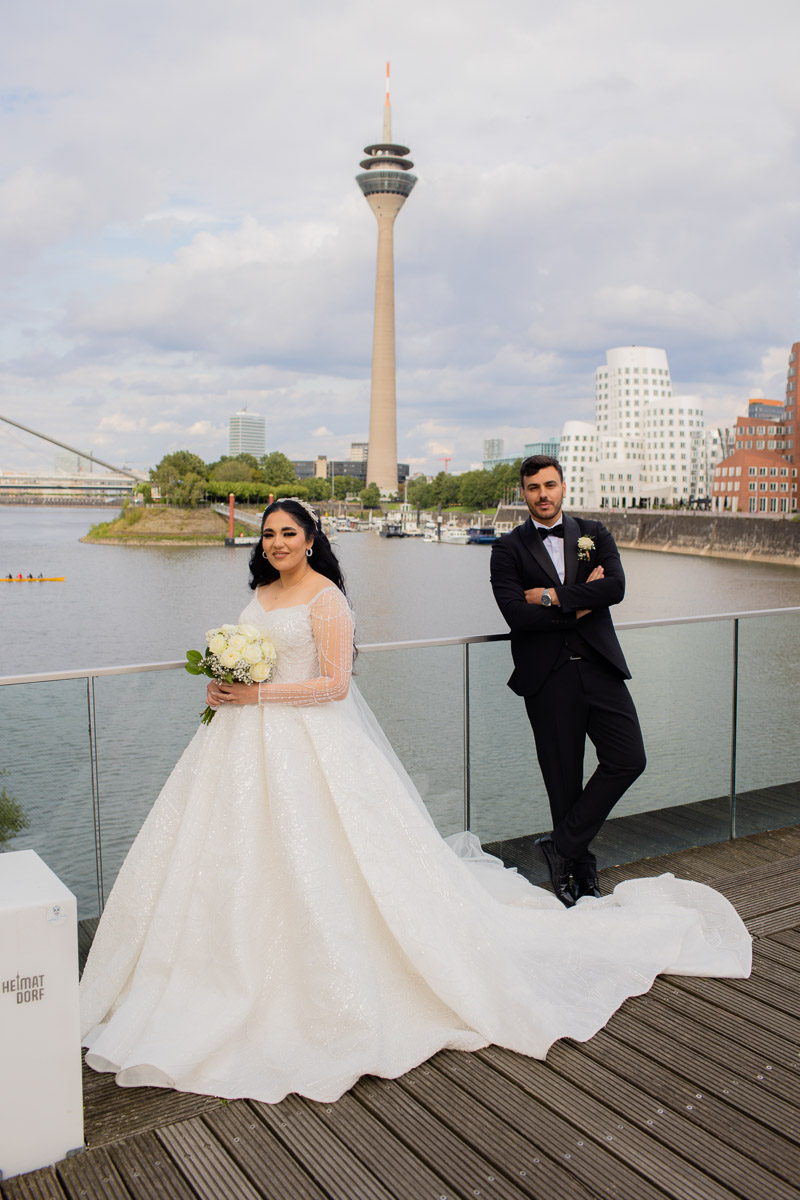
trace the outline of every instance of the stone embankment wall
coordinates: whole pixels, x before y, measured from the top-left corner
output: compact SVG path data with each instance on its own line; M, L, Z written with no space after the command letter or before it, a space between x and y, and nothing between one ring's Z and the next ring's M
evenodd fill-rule
M619 546L679 553L781 563L800 567L800 519L774 519L744 516L717 516L695 513L639 511L631 509L575 514L599 520L610 530Z

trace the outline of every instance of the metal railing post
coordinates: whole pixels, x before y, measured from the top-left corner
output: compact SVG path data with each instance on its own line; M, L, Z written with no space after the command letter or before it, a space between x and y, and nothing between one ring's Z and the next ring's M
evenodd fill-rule
M98 910L101 915L104 907L104 894L99 783L96 724L94 676L88 676L87 682L88 727L90 758L92 801L98 899Z
M464 729L463 733L464 743L464 829L469 832L471 825L471 792L470 769L470 686L469 663L469 642L464 642L462 656L463 668L463 707Z
M732 696L731 715L731 753L730 776L729 817L729 840L736 840L736 776L737 754L738 702L738 678L739 622L738 618L733 620Z

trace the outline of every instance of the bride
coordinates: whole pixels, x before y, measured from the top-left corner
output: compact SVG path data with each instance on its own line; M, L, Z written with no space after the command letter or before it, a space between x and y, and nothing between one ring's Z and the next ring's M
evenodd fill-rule
M250 565L254 594L239 619L262 629L279 652L274 678L259 685L210 683L207 700L218 710L210 726L200 726L162 791L126 859L102 916L82 980L82 1028L89 1066L114 1073L121 1086L150 1085L275 1103L292 1091L319 1101L335 1101L363 1074L398 1077L443 1048L469 1051L494 1043L542 1059L556 1038L590 1039L627 997L646 992L659 972L746 977L750 969L750 938L731 904L709 887L664 876L619 884L612 896L583 900L571 910L481 850L474 836L441 840L416 790L351 680L353 623L339 566L311 507L292 498L269 505Z

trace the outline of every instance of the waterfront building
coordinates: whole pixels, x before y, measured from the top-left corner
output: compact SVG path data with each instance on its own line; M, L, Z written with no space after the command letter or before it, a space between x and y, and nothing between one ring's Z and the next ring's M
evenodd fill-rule
M761 450L737 450L715 469L713 489L712 508L717 511L744 512L763 514L788 514L797 512L797 468L781 455L773 451Z
M700 429L693 429L691 435L691 460L690 499L705 499L712 496L715 467L719 464L735 450L735 431L733 427L707 427Z
M392 141L388 63L382 142L365 147L366 158L360 162L363 172L356 179L378 223L378 239L367 478L376 483L384 496L395 494L399 483L396 471L397 459L393 228L396 217L417 181L410 171L414 164L407 157L409 149Z
M794 446L797 429L797 417L800 410L800 378L797 371L797 364L800 357L800 341L792 345L789 358L784 408L782 418L785 428L785 435L790 443L787 447L787 456L791 462L796 462Z
M797 469L794 464L793 426L780 421L748 416L738 418L733 432L735 449L714 468L712 507L718 511L778 514L798 512Z
M230 416L229 429L229 454L233 457L245 452L259 459L266 454L265 428L265 420L263 416L250 412L245 408Z
M350 452L350 459L354 461L367 461L368 453L368 442L358 442L354 443L351 443Z
M566 502L568 507L577 508L591 507L587 501L587 472L591 473L591 466L597 462L598 435L596 424L573 420L565 423L561 436L559 457L567 490ZM592 478L592 490L595 483Z
M567 421L562 432L560 454L568 478L566 504L571 507L645 507L688 502L691 494L691 434L703 428L703 409L674 398L666 352L662 348L629 346L607 350L605 364L597 368L595 383L595 424Z
M93 472L60 473L50 475L45 473L23 473L10 470L0 471L0 503L15 504L39 503L73 505L92 503L118 504L132 497L138 482L147 480L144 474L138 479L131 475L127 475Z
M783 403L780 401L759 398L749 400L748 405L748 418L755 419L781 420L783 415Z

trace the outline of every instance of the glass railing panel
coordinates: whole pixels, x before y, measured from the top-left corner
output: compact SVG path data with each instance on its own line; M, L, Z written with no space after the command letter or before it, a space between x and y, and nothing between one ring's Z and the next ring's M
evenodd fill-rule
M361 653L356 661L355 680L406 770L414 781L441 833L445 835L463 830L463 753L462 646L435 647Z
M626 820L629 829L638 831L642 857L724 840L729 836L729 810L733 657L733 625L727 620L623 630L619 636L632 676L629 686L639 714L648 761L647 769L613 810L615 820Z
M739 623L739 692L736 779L736 836L778 828L800 822L800 757L797 713L800 709L800 614L791 614L741 619Z
M205 705L206 679L191 676L180 670L141 672L99 677L95 682L95 695L104 892L107 898L125 856L172 769L199 726L200 715Z
M5 791L5 800L0 805L0 825L9 833L12 800L29 824L16 835L4 840L0 828L0 850L10 851L32 849L77 897L79 919L96 916L99 912L88 728L87 684L85 678L0 687L0 769L0 791Z
M534 743L523 700L506 687L512 668L509 642L474 643L470 648L470 765L471 827L483 843L492 843L548 830L551 824L547 797L536 757Z

